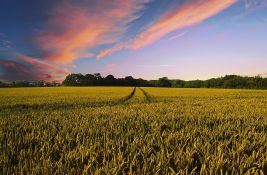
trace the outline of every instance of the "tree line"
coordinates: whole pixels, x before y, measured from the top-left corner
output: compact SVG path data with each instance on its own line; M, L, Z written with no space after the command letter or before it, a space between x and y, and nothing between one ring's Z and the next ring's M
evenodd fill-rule
M251 77L234 75L225 75L227 76L216 78L214 78L206 80L195 80L191 81L175 80L171 80L172 87L191 88L222 88L241 89L267 89L267 78L264 78L260 76Z
M166 77L159 78L158 80L145 80L140 78L136 79L131 76L128 76L124 78L116 78L112 75L110 75L103 77L98 73L94 74L85 74L87 75L79 74L71 74L66 77L62 84L66 86L130 86L153 87L166 87L189 88L229 88L262 89L267 89L267 79L260 76L252 77L233 75L227 75L223 77L209 79L207 80L194 80L188 81L176 79L177 80L171 80Z
M0 87L33 87L56 86L116 86L129 86L152 87L165 87L188 88L222 88L255 89L267 89L267 79L260 76L251 77L234 75L227 75L223 77L209 79L207 80L194 80L188 81L176 79L175 80L171 80L166 77L159 78L158 80L145 80L140 78L136 79L131 76L127 76L124 78L116 78L112 75L107 75L109 76L104 77L99 73L92 74L88 74L84 75L79 73L77 74L73 73L66 76L65 80L61 84L56 82L34 81L30 82L26 81L15 81L10 83L6 83L0 82Z
M79 74L69 74L62 83L62 85L69 86L152 86L149 82L149 81L139 78L140 79L136 79L131 76L127 76L124 78L116 78L112 75L109 75L105 77L102 77L100 73L96 73L94 74L85 74L87 75Z
M16 80L18 81L13 81L9 83L1 82L0 80L0 88L3 87L53 87L60 86L63 84L54 81L50 82L45 81L41 80L30 81L20 80Z

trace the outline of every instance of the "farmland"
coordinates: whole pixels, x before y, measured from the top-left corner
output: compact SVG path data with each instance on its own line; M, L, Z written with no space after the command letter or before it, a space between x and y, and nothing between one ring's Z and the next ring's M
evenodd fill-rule
M263 174L267 172L267 91L261 90L189 89L114 87L60 87L56 88L16 88L0 89L0 174L136 174Z

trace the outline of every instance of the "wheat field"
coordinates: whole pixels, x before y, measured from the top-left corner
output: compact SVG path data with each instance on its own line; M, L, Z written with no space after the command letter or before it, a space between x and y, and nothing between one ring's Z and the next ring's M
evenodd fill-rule
M192 89L164 88L104 87L58 87L56 88L16 88L0 89L0 168L1 174L119 174L149 174L153 175L170 174L267 174L267 91L259 90Z

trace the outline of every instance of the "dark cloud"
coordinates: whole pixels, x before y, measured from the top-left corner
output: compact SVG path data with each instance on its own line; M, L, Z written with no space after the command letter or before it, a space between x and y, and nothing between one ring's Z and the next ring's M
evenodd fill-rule
M0 60L0 79L4 81L24 80L27 79L33 79L34 74L31 73L26 65L19 63L15 61L9 60Z
M41 80L50 81L54 80L59 81L63 79L68 73L69 72L65 69L55 67L43 62L40 62L39 60L29 57L21 55L17 55L20 59L21 60L17 61L5 59L0 58L0 80L3 81L27 80L29 81L32 80Z

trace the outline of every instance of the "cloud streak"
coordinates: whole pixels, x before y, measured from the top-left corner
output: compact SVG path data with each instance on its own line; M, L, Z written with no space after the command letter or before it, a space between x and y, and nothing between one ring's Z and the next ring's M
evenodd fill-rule
M0 32L0 51L4 51L12 48L12 44L11 41L8 40L6 35Z
M64 1L59 1L47 12L49 15L42 29L37 31L37 33L33 36L40 54L38 59L21 54L15 55L16 60L4 59L1 58L1 63L0 67L1 71L1 80L36 80L38 79L50 81L55 80L62 80L69 71L67 69L57 68L60 66L68 67L70 65L74 65L74 61L81 58L89 58L94 56L91 50L105 44L113 44L124 38L124 33L128 28L129 23L130 23L139 17L140 13L139 12L143 10L145 6L151 0L111 0L113 1L99 0L95 1L91 0L68 0ZM11 47L11 43L5 39L5 35L0 32L0 50L5 49L5 50Z
M89 50L104 44L111 44L117 42L123 37L123 33L127 30L128 24L139 17L137 13L143 9L148 0L122 0L104 1L106 0L90 1L86 0L84 3L75 3L78 1L67 1L59 3L51 12L51 18L48 20L47 29L39 33L37 39L40 50L43 52L43 58L48 61L58 64L63 64L70 63L82 57L92 57L93 55Z
M62 1L57 1L50 10L45 10L49 15L42 25L42 29L37 32L34 36L36 43L37 49L35 53L39 53L38 59L24 55L16 55L17 62L9 59L1 59L1 63L0 67L1 71L1 78L15 80L17 75L18 79L29 80L34 80L41 79L49 81L62 79L70 71L60 68L61 65L65 67L75 64L75 61L81 58L90 58L94 57L100 59L108 56L122 49L137 49L145 47L153 43L172 32L182 31L186 31L186 28L196 25L215 15L234 4L238 0L188 0L183 4L178 7L165 10L160 17L148 25L138 26L144 30L130 39L126 35L132 31L128 30L131 26L132 22L140 17L147 4L154 0L114 0L110 1L104 0L66 0ZM6 36L0 33L0 49L12 50L13 43L4 38ZM247 8L258 6L257 0L247 0ZM174 40L188 33L184 32L169 38L169 40ZM112 45L110 47L95 54L96 50ZM108 70L115 69L111 65ZM260 6L265 5L262 2Z
M121 44L117 44L114 46L105 50L100 51L100 53L95 57L98 59L100 59L111 55L115 52L116 52L125 48L127 48L127 45L120 43Z
M267 0L244 0L246 10L250 10L248 11L254 10L260 8L267 7Z
M198 0L194 1L190 1L179 7L168 11L163 14L159 19L153 23L142 32L129 42L125 44L121 43L100 52L97 56L98 59L111 55L113 53L122 49L137 49L142 48L151 44L155 42L161 38L174 31L182 29L196 25L215 15L234 4L237 0ZM187 33L182 33L178 35L171 37L170 40L180 37Z
M69 73L66 69L53 66L43 61L27 56L18 54L17 57L18 61L11 60L7 59L0 59L0 79L5 81L26 80L35 80L56 81L60 81Z
M187 34L189 31L185 31L181 33L180 33L169 38L169 41L179 38Z
M173 31L196 25L213 16L232 5L237 1L235 0L199 0L195 1L191 1L176 9L163 15L157 22L153 24L149 27L143 32L135 38L130 48L136 49L141 48L153 43L167 34Z

